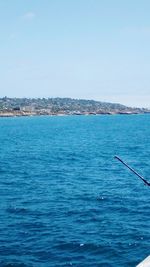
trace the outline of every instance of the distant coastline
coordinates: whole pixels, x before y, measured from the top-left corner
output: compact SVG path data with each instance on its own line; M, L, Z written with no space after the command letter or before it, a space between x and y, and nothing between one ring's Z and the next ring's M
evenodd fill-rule
M125 106L121 104L115 103L110 103L98 101L81 99L61 98L31 98L33 99L27 98L12 98L4 97L0 99L0 117L8 117L31 116L41 116L45 115L52 116L57 116L80 115L114 115L119 114L124 115L141 114L150 113L150 110L143 108L133 108Z
M15 112L11 111L13 112L0 112L0 116L1 118L12 117L25 117L42 116L75 116L75 115L77 116L82 115L86 116L97 115L101 116L106 115L128 115L143 114L150 113L150 112L141 112L143 113L137 112L121 112L100 113L96 114L98 113L68 113L70 114L64 113L49 113L49 114L41 112L42 113L26 112Z

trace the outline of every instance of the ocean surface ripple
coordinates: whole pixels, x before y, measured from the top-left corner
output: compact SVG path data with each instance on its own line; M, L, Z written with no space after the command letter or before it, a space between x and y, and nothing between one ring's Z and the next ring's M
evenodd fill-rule
M134 175L119 162L115 161L114 156L118 155L148 180L150 181L149 171L150 167L150 144L149 140L150 132L150 115L134 115L130 116L120 115L112 116L106 115L104 116L69 116L4 118L0 118L0 204L0 267L62 267L66 266L91 267L133 267L150 254L150 188L144 185L142 181Z

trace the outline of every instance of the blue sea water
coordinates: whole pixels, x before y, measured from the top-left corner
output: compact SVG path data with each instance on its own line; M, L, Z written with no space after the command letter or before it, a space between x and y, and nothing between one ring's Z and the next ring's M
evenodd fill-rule
M141 180L133 174L120 163L114 159L114 155L118 155L150 181L150 115L138 115L126 116L122 115L110 116L102 116L31 117L9 118L0 118L0 267L55 267L59 266L92 267L133 267L150 254L150 188L145 186Z

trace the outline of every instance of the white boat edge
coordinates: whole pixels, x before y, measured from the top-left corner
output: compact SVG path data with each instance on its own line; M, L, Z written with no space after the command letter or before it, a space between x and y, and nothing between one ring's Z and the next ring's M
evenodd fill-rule
M140 263L135 267L150 267L150 256L148 256L148 257L144 259L141 263Z

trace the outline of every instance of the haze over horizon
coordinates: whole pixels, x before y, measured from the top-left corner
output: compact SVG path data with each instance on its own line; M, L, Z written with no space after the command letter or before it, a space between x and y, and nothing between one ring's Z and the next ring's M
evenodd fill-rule
M150 55L149 51L150 43L150 15L149 17L150 3L148 0L138 1L134 0L130 1L108 0L104 1L94 0L78 0L74 1L64 0L46 0L42 1L36 0L8 0L0 2L0 41L1 45L0 54L1 59L0 70L0 97L46 97L67 97L79 99L90 99L107 102L118 103L133 107L150 107L150 96L149 92L150 78L149 72L150 66Z

